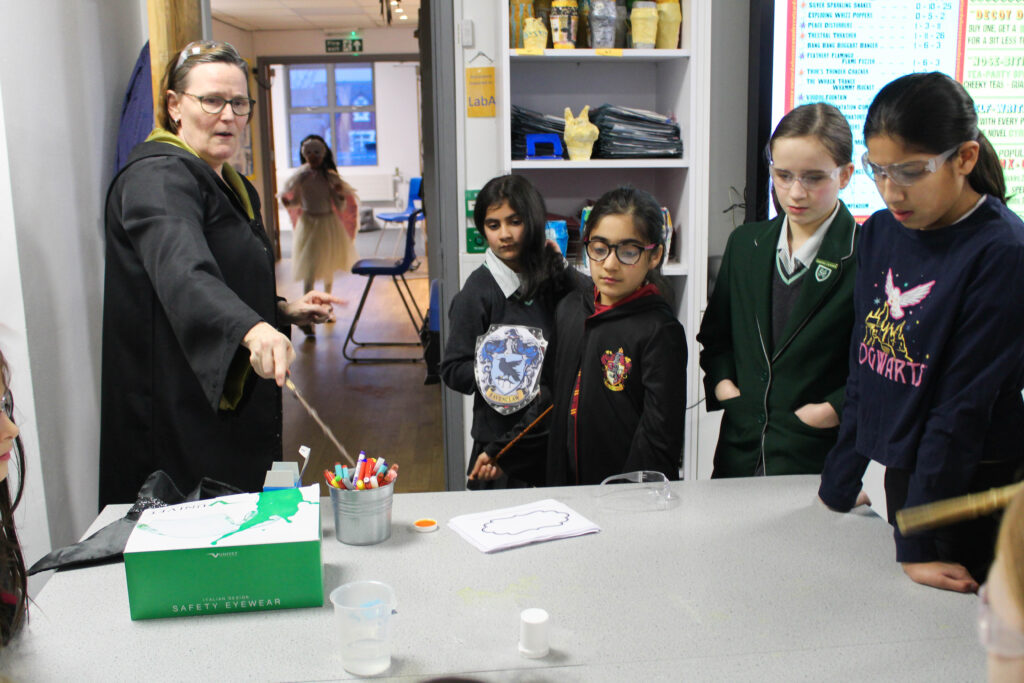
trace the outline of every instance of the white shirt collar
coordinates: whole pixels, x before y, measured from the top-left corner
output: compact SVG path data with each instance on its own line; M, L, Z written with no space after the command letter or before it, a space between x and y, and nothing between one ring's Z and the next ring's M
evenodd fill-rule
M837 200L836 206L831 214L807 240L791 255L789 250L788 233L788 216L784 218L777 245L779 259L787 274L793 274L798 262L808 269L814 261L827 232L838 213L840 204Z
M508 266L488 248L485 252L484 259L484 264L488 269L505 297L509 298L518 291L521 285L521 281L519 275Z
M988 195L986 194L982 194L979 200L963 215L956 220L952 225L956 225L958 223L963 221L971 215L984 204L987 199Z

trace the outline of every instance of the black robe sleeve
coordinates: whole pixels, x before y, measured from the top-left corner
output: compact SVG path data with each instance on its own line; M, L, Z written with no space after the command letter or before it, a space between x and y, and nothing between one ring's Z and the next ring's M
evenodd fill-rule
M136 162L141 168L125 177L123 191L120 196L122 225L150 280L179 345L213 409L218 409L228 371L246 332L263 319L226 284L220 267L211 252L209 242L218 238L204 229L208 222L202 207L209 202L197 202L196 198L209 191L190 173L182 171L182 162L172 157L157 157Z

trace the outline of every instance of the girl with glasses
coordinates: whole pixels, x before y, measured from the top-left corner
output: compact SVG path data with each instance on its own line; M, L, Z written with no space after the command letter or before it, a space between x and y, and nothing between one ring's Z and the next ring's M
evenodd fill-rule
M293 271L295 279L304 283L304 292L312 291L317 280L323 281L323 292L331 293L335 272L349 270L358 258L354 241L358 220L358 200L354 188L342 179L338 173L333 153L321 136L310 134L300 144L301 167L285 184L281 197L295 228L293 248ZM314 335L312 324L301 327L308 337Z
M831 508L845 512L868 498L862 491L862 477L869 466L883 475L886 504L891 523L897 510L1010 483L1017 478L1024 455L1024 223L1007 208L1001 164L989 142L979 130L974 102L959 83L942 73L918 73L899 78L882 88L868 109L864 129L867 152L864 165L888 208L875 213L863 226L859 244L849 376L838 441L826 460L818 496ZM988 572L997 526L991 517L905 537L895 530L896 558L910 578L919 583L960 592L975 591Z
M24 622L27 611L27 576L22 552L14 525L14 512L20 502L24 488L25 462L17 425L13 422L13 399L9 389L9 369L5 359L0 352L0 378L2 394L0 409L0 647L6 645L20 629ZM17 487L12 498L8 479L9 469L13 461L17 476Z
M259 197L251 183L230 165L252 113L247 64L228 43L200 42L187 45L166 67L158 127L133 152L126 165L112 182L106 200L106 243L102 346L100 505L135 501L140 486L154 470L163 469L183 492L192 490L204 476L250 491L260 490L270 463L281 458L281 387L295 354L289 339L290 325L328 321L337 298L322 292L310 292L291 303L277 298L273 246L262 223Z
M545 239L546 206L541 195L526 177L507 174L488 181L477 195L474 211L475 227L488 243L483 265L470 274L461 291L452 300L449 313L450 330L441 365L441 378L449 388L474 397L471 449L469 467L470 488L504 488L543 484L549 418L543 418L495 462L495 457L548 408L555 305L581 279L573 269L568 269L556 247ZM482 396L475 377L477 340L493 325L520 325L539 329L549 344L540 376L541 393L532 403L512 412L501 412Z
M716 282L697 339L704 346L700 357L708 411L724 410L714 461L713 477L820 473L829 450L835 442L848 371L847 352L853 321L854 256L857 238L857 223L837 195L851 180L853 143L849 124L839 110L827 103L798 106L781 119L768 144L768 153L774 198L781 211L773 220L742 225L730 235Z
M557 309L554 404L548 461L548 485L598 484L608 476L638 470L660 471L673 480L677 479L683 447L686 388L687 347L683 328L664 295L671 295L658 270L664 257L663 214L657 201L647 192L626 186L606 192L595 204L585 224L583 235L593 286L578 290L563 299Z

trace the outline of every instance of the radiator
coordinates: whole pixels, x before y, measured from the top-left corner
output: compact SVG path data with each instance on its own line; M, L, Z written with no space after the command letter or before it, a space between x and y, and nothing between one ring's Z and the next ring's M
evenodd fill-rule
M357 190L361 202L382 202L395 203L395 193L393 183L393 175L379 174L358 175L348 174L343 174L343 178Z

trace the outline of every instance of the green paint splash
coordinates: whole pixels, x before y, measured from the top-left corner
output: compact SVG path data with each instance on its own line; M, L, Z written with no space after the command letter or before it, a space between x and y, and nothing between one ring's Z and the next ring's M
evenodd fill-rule
M257 498L257 509L240 524L238 528L225 534L210 543L214 546L220 541L228 537L269 521L277 517L291 524L291 518L297 513L300 503L304 502L301 489L293 488L260 493Z

